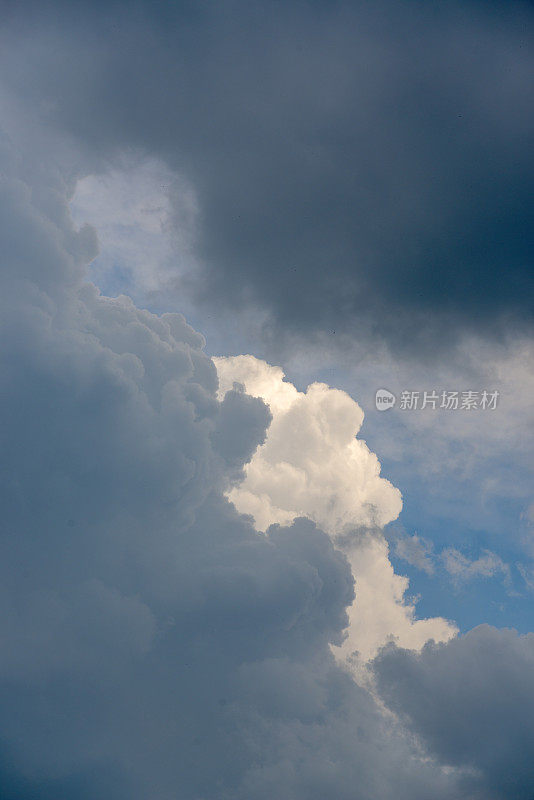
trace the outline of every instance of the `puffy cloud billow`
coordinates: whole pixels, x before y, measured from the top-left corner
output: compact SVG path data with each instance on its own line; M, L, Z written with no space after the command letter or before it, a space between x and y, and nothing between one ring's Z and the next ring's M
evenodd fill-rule
M262 400L233 389L218 401L216 367L203 351L204 341L178 314L155 315L139 309L126 297L110 299L84 280L85 264L96 252L94 231L72 226L67 203L73 185L51 167L29 173L4 140L2 195L1 389L2 519L0 575L0 771L3 798L117 798L162 800L351 798L454 797L455 778L421 755L334 658L330 646L340 645L355 587L347 559L312 521L302 519L258 533L223 495L242 482L255 448L263 442L273 413Z
M381 476L379 461L363 440L356 438L363 421L363 411L347 393L329 387L323 383L313 383L304 394L285 380L282 370L251 356L214 358L218 371L221 397L235 384L242 385L248 394L260 397L268 404L273 416L266 442L258 449L245 469L245 479L229 493L229 497L241 512L252 514L260 531L275 522L287 522L299 516L308 516L332 536L350 535L355 527L381 527L397 518L402 506L401 493Z
M448 640L456 631L455 626L442 618L418 620L414 603L404 599L409 584L407 578L395 574L389 559L389 548L381 529L399 516L402 506L401 493L380 475L380 463L362 439L357 438L364 416L362 409L348 394L319 382L310 385L306 392L300 392L286 380L281 369L248 355L214 359L218 371L220 398L232 387L242 387L248 394L262 398L269 406L272 418L265 441L256 451L244 470L244 478L230 489L227 495L240 512L252 515L257 529L264 530L274 523L288 524L298 517L308 517L318 524L346 554L356 581L356 597L349 610L349 627L341 648L336 651L340 658L352 660L355 653L365 660L375 655L379 648L393 637L402 646L418 648L430 639L437 641Z
M360 435L364 412L349 395L318 382L299 392L277 367L250 356L209 359L203 337L178 313L151 314L126 296L107 297L86 278L98 251L98 231L72 222L69 205L78 186L77 223L96 205L109 250L93 275L160 299L165 294L222 319L258 316L264 332L315 342L337 330L344 343L427 355L473 331L506 339L507 321L531 332L529 194L527 80L531 59L526 32L532 13L524 3L498 4L411 4L404 16L394 4L287 4L273 15L268 4L73 3L3 4L0 97L8 131L0 145L0 800L429 800L530 800L534 792L532 637L482 626L461 637L446 618L418 619L406 578L394 572L383 527L400 514L401 497ZM124 183L129 200L115 222L85 190L121 176L130 159L149 166L140 185ZM460 578L507 571L498 557L470 562L451 549ZM403 553L429 568L431 551L422 538ZM128 264L115 263L114 240L129 239Z
M461 637L442 645L427 644L420 653L388 646L374 662L379 688L391 707L402 716L410 728L424 741L430 752L444 763L471 771L471 791L482 790L482 796L492 800L531 800L534 792L534 634L520 635L510 629L499 630L488 625L481 625Z

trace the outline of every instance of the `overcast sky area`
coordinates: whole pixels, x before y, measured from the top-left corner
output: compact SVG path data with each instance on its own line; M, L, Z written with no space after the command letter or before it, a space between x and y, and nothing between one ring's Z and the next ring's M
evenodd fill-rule
M0 800L534 800L534 277L533 260L534 8L528 1L236 2L0 0L0 498Z

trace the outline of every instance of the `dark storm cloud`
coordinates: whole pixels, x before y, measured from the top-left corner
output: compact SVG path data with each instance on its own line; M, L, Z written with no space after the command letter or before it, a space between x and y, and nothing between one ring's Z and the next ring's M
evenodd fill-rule
M215 287L215 268L222 273L220 304L235 302L239 290L257 295L283 320L293 301L299 329L305 329L320 292L329 310L317 318L326 327L341 294L346 299L348 223L336 187L349 170L356 135L370 159L374 148L352 118L374 119L375 90L364 84L355 106L352 72L343 65L350 54L393 75L396 63L354 47L354 12L309 5L273 13L272 8L191 6L179 24L173 9L71 3L65 6L4 4L5 80L20 93L16 101L21 152L0 137L0 505L0 796L5 800L62 798L136 800L407 800L487 798L486 787L466 786L455 771L444 771L438 761L455 762L428 725L419 725L439 761L420 758L410 739L334 661L329 645L341 641L354 585L348 564L324 534L304 519L261 535L222 496L263 436L270 415L262 403L235 390L219 404L215 366L203 351L204 339L177 314L153 315L136 307L128 298L108 299L83 280L86 263L97 253L95 232L73 227L67 205L77 174L113 162L116 154L131 144L163 157L195 183L202 209L200 246L209 270L196 289ZM398 23L380 11L375 21L364 15L362 41L385 30L395 39ZM328 248L322 237L339 246L339 267L324 278L312 256ZM76 141L56 140L49 129L20 125L41 115L72 133ZM394 309L393 301L360 273L374 305ZM509 41L511 23L505 19L498 34L485 16L491 41ZM296 254L294 285L286 281L281 256ZM514 762L518 775L529 775L529 752L521 751ZM508 724L522 713L514 698L501 717ZM455 763L485 767L488 758L476 754ZM393 669L383 693L394 703L396 677ZM511 130L523 132L520 107L510 117ZM318 288L314 296L306 280L316 269ZM367 188L373 184L361 161L359 176ZM349 301L338 311L350 327ZM431 701L450 726L449 710ZM271 291L260 267L272 268ZM302 150L308 132L315 151ZM525 653L513 650L521 670Z
M228 467L236 469L239 478L243 478L242 465L250 460L258 445L263 443L265 439L265 432L271 421L272 417L267 407L259 398L254 398L246 395L237 386L235 390L227 392L220 406L215 429L212 435L212 443L217 452L221 454ZM245 414L248 418L249 427L243 428L242 421Z
M84 264L94 253L94 237L88 229L75 230L68 215L69 182L50 164L37 169L32 152L20 159L3 139L2 159L0 349L0 798L7 800L62 798L132 800L322 800L326 797L347 800L454 798L455 781L432 762L422 764L408 741L383 717L372 698L335 661L328 645L341 641L354 584L348 563L327 537L306 519L259 535L222 495L263 436L270 417L263 403L235 389L219 404L215 366L203 351L204 340L177 314L154 315L136 308L128 298L109 300L83 281Z
M482 785L485 797L520 800L532 800L534 789L534 635L519 636L514 630L498 630L487 625L481 625L460 638L441 645L428 644L420 654L392 647L385 650L375 663L379 687L391 707L404 716L412 728L439 759L448 764L474 769L473 786Z
M532 158L532 12L527 3L380 3L372 4L268 3L144 4L16 6L4 25L4 80L96 155L110 159L130 145L162 158L190 179L198 194L200 213L197 253L203 269L192 277L194 293L219 312L238 311L244 302L268 311L271 325L279 334L346 333L385 338L392 347L425 350L469 330L497 336L532 323Z

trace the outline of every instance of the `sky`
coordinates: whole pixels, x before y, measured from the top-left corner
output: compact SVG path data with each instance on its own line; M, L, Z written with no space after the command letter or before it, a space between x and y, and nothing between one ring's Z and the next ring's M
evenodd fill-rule
M0 537L0 800L325 800L531 800L534 796L534 404L534 273L532 262L533 9L529 2L315 2L225 2L6 0L0 4L0 399L2 523Z

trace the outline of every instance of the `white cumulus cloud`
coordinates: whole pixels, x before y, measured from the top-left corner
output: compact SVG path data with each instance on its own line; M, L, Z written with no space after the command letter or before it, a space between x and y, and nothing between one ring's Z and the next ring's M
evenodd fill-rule
M264 531L272 524L287 524L300 516L310 518L333 538L346 554L356 580L356 598L350 609L348 634L342 647L336 651L341 658L349 660L355 651L365 660L373 657L382 645L392 638L406 647L421 648L427 640L445 641L456 633L456 628L443 618L416 620L415 602L405 599L409 579L395 574L388 555L388 545L380 529L399 515L402 507L400 491L380 475L381 466L377 457L358 436L364 417L362 409L347 393L320 383L312 383L304 393L284 379L283 370L249 355L214 359L218 371L220 399L238 383L250 395L260 397L269 405L272 416L266 439L246 466L244 479L229 491L228 496L240 512L251 515L258 530Z

